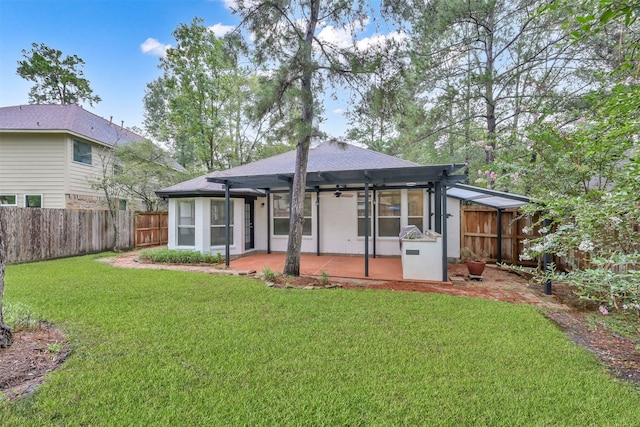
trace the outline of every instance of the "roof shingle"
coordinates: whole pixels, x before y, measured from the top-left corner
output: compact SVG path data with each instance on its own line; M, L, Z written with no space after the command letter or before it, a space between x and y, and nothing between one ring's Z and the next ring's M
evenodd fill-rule
M22 131L26 132L39 131L67 131L112 146L144 139L143 137L122 127L104 119L76 105L42 104L0 107L0 131Z
M415 163L353 145L333 142L325 142L309 150L307 173L352 170L368 170L415 167L420 165ZM224 185L207 181L207 177L255 176L283 174L292 174L295 170L295 164L296 150L288 152L222 171L213 172L157 191L159 195L197 194L216 193L224 192Z

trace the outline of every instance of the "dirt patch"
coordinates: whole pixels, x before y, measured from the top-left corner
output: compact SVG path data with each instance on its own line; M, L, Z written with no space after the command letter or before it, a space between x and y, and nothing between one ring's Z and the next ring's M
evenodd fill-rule
M69 344L63 331L54 325L43 323L34 328L16 331L13 335L14 341L12 346L0 350L0 393L0 398L16 399L31 393L44 381L44 375L56 368L65 360L69 352Z

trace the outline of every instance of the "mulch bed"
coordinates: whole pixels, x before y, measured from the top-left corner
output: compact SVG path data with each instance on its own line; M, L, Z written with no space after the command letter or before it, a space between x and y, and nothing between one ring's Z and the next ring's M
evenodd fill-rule
M69 353L69 345L62 330L56 326L48 323L42 323L32 329L15 331L13 335L14 343L8 348L0 349L0 387L0 399L5 398L13 400L33 392L44 380L45 374L53 370L63 362Z

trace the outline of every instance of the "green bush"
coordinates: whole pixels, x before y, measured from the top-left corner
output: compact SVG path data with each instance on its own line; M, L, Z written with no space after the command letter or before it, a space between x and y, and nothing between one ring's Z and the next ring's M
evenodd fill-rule
M223 262L224 258L219 253L215 255L207 254L202 254L196 251L162 249L161 249L149 249L140 251L139 256L143 260L154 263L194 264L204 263L211 264L217 264Z

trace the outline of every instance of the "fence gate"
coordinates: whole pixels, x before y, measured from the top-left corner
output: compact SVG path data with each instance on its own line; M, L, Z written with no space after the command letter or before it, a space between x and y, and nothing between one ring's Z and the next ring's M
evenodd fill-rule
M168 212L136 212L135 223L135 247L139 247L163 245L168 244Z
M498 257L498 214L497 209L472 205L462 206L461 227L461 248L467 247L475 252L483 252L488 254L489 261L495 262ZM519 218L519 209L503 209L502 214L502 262L508 264L528 265L537 264L534 262L523 262L519 258L524 246L522 241L533 236L522 234L524 226L530 226L532 220L525 218Z

